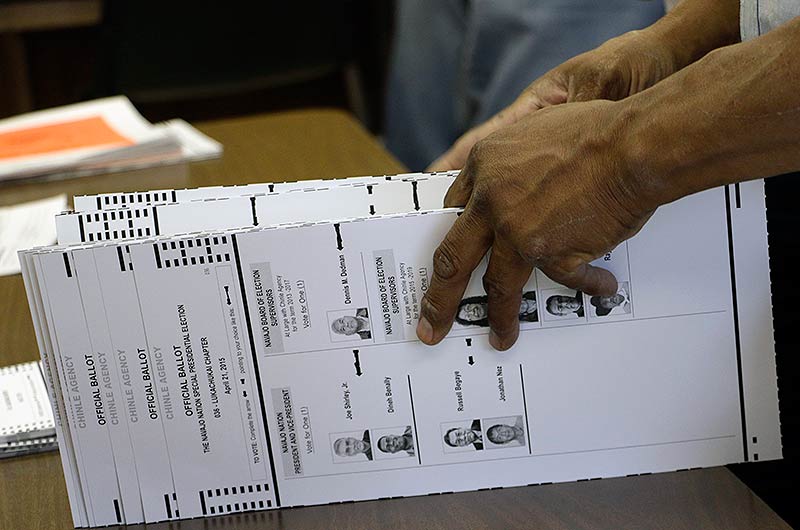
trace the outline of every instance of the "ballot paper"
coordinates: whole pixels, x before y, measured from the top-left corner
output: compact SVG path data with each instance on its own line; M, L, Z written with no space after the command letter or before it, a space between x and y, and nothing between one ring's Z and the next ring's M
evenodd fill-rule
M536 270L522 290L519 342L509 351L496 353L487 343L487 299L481 284L486 258L474 272L450 334L436 347L423 346L415 336L421 301L431 281L433 252L460 212L420 206L440 203L453 175L366 179L281 191L271 188L180 199L168 189L165 199L128 194L125 205L97 196L87 200L88 209L58 217L60 245L21 252L22 268L55 417L75 526L152 522L285 507L651 473L781 457L763 186L761 181L696 194L659 209L641 232L594 262L614 273L620 284L613 297L593 297L557 284Z
M59 244L64 245L129 238L177 234L202 230L265 226L302 221L313 222L330 219L382 215L432 209L441 205L444 194L455 177L454 173L433 176L405 175L396 179L377 178L363 179L336 185L320 181L304 184L302 188L286 185L266 194L260 185L188 190L198 192L187 198L183 195L181 202L164 202L163 197L179 201L176 190L164 190L146 193L144 203L140 204L135 198L119 196L120 208L66 212L56 217L56 226ZM113 202L117 197L105 196L101 202ZM231 194L214 197L210 195L217 192ZM147 202L146 195L157 198L152 202ZM200 190L209 195L203 199ZM95 205L94 199L86 203Z
M383 180L390 181L411 181L426 180L427 190L417 194L416 210L438 209L443 205L441 201L453 179L458 175L459 171L444 171L429 173L413 173L394 175L355 177L343 179L308 180L295 182L259 183L245 185L213 186L188 189L164 189L134 192L112 193L74 196L74 212L84 212L192 201L203 199L216 199L297 190L312 190L328 188L341 185L374 184Z
M50 245L56 242L56 230L52 220L54 216L66 210L68 205L66 195L60 195L44 199L0 208L0 276L5 275L18 274L20 270L20 265L17 253L23 249L38 246Z
M36 177L73 177L117 170L126 170L217 157L222 153L222 145L207 137L182 120L174 120L155 125L151 124L140 115L125 96L117 96L34 112L6 119L0 121L0 180Z

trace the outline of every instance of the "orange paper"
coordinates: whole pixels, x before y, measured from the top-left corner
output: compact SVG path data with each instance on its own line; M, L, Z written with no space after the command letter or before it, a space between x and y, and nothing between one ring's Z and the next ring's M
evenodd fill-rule
M132 145L133 141L119 134L107 124L101 116L87 118L33 127L0 133L0 160L26 156L43 154L72 149L104 146L109 147L116 147Z

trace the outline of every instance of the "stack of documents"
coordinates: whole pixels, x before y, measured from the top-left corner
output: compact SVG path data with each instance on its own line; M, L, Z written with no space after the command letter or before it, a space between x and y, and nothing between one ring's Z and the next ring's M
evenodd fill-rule
M57 449L54 420L39 362L30 362L0 368L0 459L16 456Z
M439 207L455 172L179 190L163 190L75 197L75 211L56 216L59 245L19 253L53 411L75 526L152 522L287 507L619 476L781 458L771 311L763 182L748 182L735 191L720 187L660 208L640 233L595 262L616 274L620 287L613 297L590 296L555 283L536 270L525 285L519 315L521 331L517 345L503 353L488 346L487 299L481 284L486 259L474 273L449 336L435 348L422 345L414 336L422 299L432 279L432 254L460 212Z
M119 96L30 113L0 121L0 180L19 179L34 177L69 177L213 158L221 155L222 146L179 119L154 125L145 120L135 109L126 97Z
M67 196L63 194L47 198L0 208L0 276L5 275L17 274L21 271L17 253L23 249L33 246L53 245L56 241L56 230L52 220L56 215L68 209Z

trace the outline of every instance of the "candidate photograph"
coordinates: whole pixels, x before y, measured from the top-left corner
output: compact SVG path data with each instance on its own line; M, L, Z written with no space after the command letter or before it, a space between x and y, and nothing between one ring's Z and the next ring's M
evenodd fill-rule
M619 282L618 289L614 295L608 296L591 296L588 303L592 306L589 311L589 317L604 317L610 315L622 315L631 313L630 289L628 282Z
M377 450L374 455L378 459L409 457L416 457L416 451L413 431L411 425L382 429L371 429Z
M328 319L330 327L330 336L332 341L341 341L364 340L372 338L371 329L371 325L367 308L359 308L354 310L350 309L328 312Z
M361 461L373 461L373 455L371 439L369 430L331 434L331 443L334 463L349 463Z
M464 421L443 423L441 426L443 448L445 453L464 452L479 450L483 450L484 446L483 435L480 419L478 419Z
M466 297L460 303L455 319L456 323L465 326L489 327L488 314L488 297L485 295ZM539 322L538 314L537 297L535 291L527 291L522 294L519 312L519 322Z
M542 293L545 302L544 305L545 309L544 318L545 321L553 321L579 319L585 318L583 292L565 288L544 290Z
M484 427L484 441L486 449L493 449L526 446L527 444L526 435L523 416L518 415L514 416L490 418L482 418L482 424Z

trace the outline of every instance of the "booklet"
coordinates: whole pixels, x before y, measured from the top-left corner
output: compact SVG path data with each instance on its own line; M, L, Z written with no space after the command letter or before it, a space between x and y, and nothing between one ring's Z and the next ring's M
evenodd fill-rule
M0 180L38 177L63 178L220 157L223 145L204 135L182 120L174 120L153 125L140 115L125 96L116 96L33 112L0 120Z
M58 233L65 245L22 252L21 262L54 411L75 526L164 521L264 509L629 475L781 458L770 296L763 182L750 182L737 189L720 188L694 195L659 209L640 233L595 262L616 274L620 287L613 297L595 297L558 285L536 270L522 291L519 342L508 352L496 352L488 346L487 301L480 282L486 261L474 273L449 336L435 348L422 345L415 337L420 302L430 282L432 254L460 211L416 209L420 203L441 202L446 186L425 186L422 178L344 183L328 188L254 194L144 206L144 211L157 212L159 231L141 237L103 226L100 232L80 231L80 219L142 209L103 209L62 216ZM369 213L372 198L389 188L381 212ZM202 208L218 220L206 225Z

